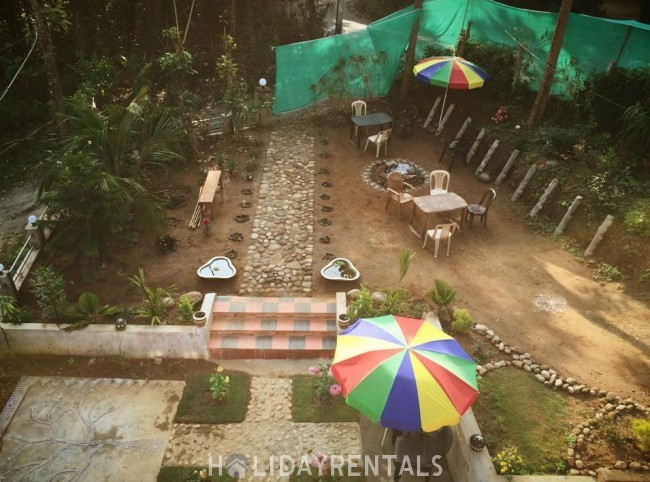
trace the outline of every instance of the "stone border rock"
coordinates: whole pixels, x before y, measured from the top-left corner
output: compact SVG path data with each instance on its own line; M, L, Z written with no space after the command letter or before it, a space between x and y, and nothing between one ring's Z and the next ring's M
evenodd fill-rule
M493 370L507 366L514 366L534 375L539 382L550 388L562 390L573 396L583 395L600 398L600 406L593 418L587 420L576 426L571 432L575 439L571 441L567 450L567 462L570 467L570 475L588 475L594 477L607 467L588 468L577 451L587 446L588 436L596 430L601 419L608 418L613 418L628 411L636 411L646 417L650 415L650 408L643 405L629 398L624 400L615 393L594 387L589 387L571 377L563 378L553 368L536 362L528 352L522 352L517 346L510 346L503 342L495 332L483 324L478 324L473 327L475 332L485 337L501 352L510 356L513 360L501 360L483 365L477 365L476 370L478 375L482 376ZM625 461L617 460L614 469L627 470L625 469L650 471L650 465L636 461Z

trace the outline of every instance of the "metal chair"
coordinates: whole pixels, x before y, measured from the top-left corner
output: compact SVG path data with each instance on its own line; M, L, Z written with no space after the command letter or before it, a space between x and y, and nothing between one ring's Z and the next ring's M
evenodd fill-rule
M474 216L479 216L483 224L484 230L486 226L488 211L491 204L496 197L496 191L491 188L486 191L478 204L470 204L467 209L465 216L465 220L469 217L469 224L471 228L473 222Z
M413 130L413 126L417 118L417 108L414 106L409 106L396 114L394 122L394 126L402 128L401 137L404 138L408 129L412 134Z

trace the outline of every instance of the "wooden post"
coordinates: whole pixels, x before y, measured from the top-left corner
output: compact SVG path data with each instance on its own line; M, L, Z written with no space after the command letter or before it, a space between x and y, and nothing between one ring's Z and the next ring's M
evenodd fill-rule
M475 175L478 176L484 171L487 165L491 159L499 145L499 140L495 140L485 155L482 161L479 165L475 172Z
M442 97L438 96L436 99L432 108L423 125L423 128L427 128L433 119L434 116L436 111L442 100Z
M407 49L402 80L400 90L399 101L401 103L407 98L409 82L413 75L413 71L415 51L417 41L421 15L419 15L412 28L409 39L409 44ZM423 0L414 0L413 7L414 10L421 9Z
M9 271L4 269L0 271L0 285L5 285L8 295L18 300L19 300L19 293L17 288Z
M442 130L443 130L455 107L455 105L454 104L450 104L440 123L435 132L435 135L439 135Z
M528 119L526 124L530 127L539 125L544 113L547 104L556 70L557 61L561 50L564 34L569 17L573 0L563 0L558 13L557 20L550 47L544 72L540 84L539 89Z
M472 118L471 117L467 117L457 134L454 140L450 143L449 148L455 148L458 144L472 120Z
M509 171L520 153L520 150L514 149L508 160L504 166L495 183L495 186L499 186L505 179Z
M520 81L522 64L524 49L522 45L519 45L515 60L512 88L514 89Z
M608 229L609 229L613 222L614 217L611 215L607 215L605 219L601 225L598 229L594 237L585 251L583 256L587 257L591 256L594 252L599 243L601 242Z
M559 180L553 179L549 184L545 191L542 195L537 203L534 207L529 214L530 218L536 216L543 207L548 198L559 183Z
M469 163L474 155L480 144L482 140L485 135L485 128L482 128L479 133L470 150L467 155L465 160L465 164L469 164Z
M537 169L537 167L534 163L529 169L526 174L524 178L521 182L516 190L513 194L511 198L511 202L516 202L523 193L524 191Z
M558 225L553 234L556 236L562 235L568 223L572 217L574 213L581 203L583 198L582 196L578 195L574 200L570 207L568 209L561 221Z

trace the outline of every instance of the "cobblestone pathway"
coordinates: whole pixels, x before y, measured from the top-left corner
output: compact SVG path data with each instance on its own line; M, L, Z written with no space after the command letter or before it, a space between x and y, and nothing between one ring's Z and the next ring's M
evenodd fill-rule
M310 293L312 289L313 217L314 154L314 137L298 124L278 127L271 135L263 170L256 214L247 259L239 294L284 292L282 293Z
M236 453L243 454L251 466L242 480L290 480L278 475L279 467L278 462L281 455L290 455L296 460L311 451L334 455L362 454L361 437L358 423L349 422L329 423L296 423L291 420L291 400L292 386L291 379L252 377L251 396L245 421L238 424L205 425L197 424L174 424L171 438L166 450L163 466L206 466L211 453L213 463L218 463L220 455L224 466L229 455ZM271 476L270 457L274 457L274 470ZM257 475L252 470L256 457ZM259 475L263 470L267 476Z

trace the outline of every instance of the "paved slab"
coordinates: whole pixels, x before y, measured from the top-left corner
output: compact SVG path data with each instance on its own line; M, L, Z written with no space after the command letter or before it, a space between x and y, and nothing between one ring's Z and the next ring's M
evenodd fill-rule
M0 481L65 480L84 482L114 481L135 482L156 481L162 460L164 447L169 437L173 419L185 382L173 381L152 381L121 379L53 378L29 377L21 379L13 396L0 416Z

